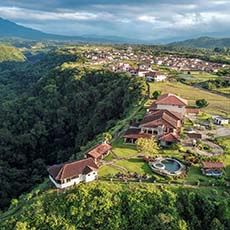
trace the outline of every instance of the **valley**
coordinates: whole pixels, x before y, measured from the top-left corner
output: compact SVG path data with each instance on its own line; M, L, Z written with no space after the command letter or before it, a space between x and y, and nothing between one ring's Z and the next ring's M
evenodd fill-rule
M103 224L103 229L127 229L128 224L132 230L147 225L155 228L157 224L164 228L171 229L201 228L205 222L208 230L216 222L227 229L229 225L229 199L224 200L229 194L230 179L229 124L217 124L217 119L228 122L230 117L229 86L229 63L215 62L185 56L181 59L176 52L171 56L166 47L157 47L134 45L90 45L56 44L51 47L47 44L34 44L30 47L10 48L22 54L19 59L15 61L15 55L3 56L4 60L0 63L0 101L1 105L0 118L0 147L1 187L0 192L2 213L0 215L1 229L26 228L62 229L87 228L96 229ZM172 175L152 170L153 161L174 160L183 166L182 174ZM90 162L87 169L81 168L81 174L59 177L55 167L61 170L86 161ZM105 143L112 147L107 151L97 149ZM200 205L207 206L211 213L199 209ZM169 97L162 107L158 107L158 102ZM89 219L90 215L100 212L101 216ZM214 165L206 171L205 162ZM171 111L171 106L178 108L180 113ZM150 117L154 125L143 122ZM206 88L207 82L216 87ZM138 139L144 139L145 144L138 143ZM129 129L135 129L135 133L127 133ZM216 168L216 163L220 163L222 167ZM169 134L173 141L166 139ZM187 209L186 205L191 205L191 210ZM151 220L149 212L155 217ZM194 219L189 218L191 211ZM160 208L155 210L156 203ZM195 133L197 137L189 137ZM138 214L138 222L134 220ZM150 218L146 225L146 219ZM106 222L105 216L109 217Z

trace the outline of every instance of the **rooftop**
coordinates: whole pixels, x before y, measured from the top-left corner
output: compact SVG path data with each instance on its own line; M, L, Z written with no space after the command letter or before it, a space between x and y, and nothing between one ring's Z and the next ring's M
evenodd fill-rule
M90 168L91 171L99 169L98 168L96 164L95 164L93 159L92 158L89 158L81 160L67 163L66 163L50 166L48 169L49 174L56 180L61 180L78 176L81 174L83 174L87 171L88 173Z
M205 169L220 169L224 168L224 164L221 162L202 162L202 167Z
M91 149L87 154L88 155L96 159L107 153L108 151L112 149L112 146L111 145L106 143L101 143L103 144L99 144Z
M173 94L164 94L160 96L154 103L154 104L159 105L157 104L166 105L174 105L183 106L187 106L188 104L187 100L180 98L180 97Z

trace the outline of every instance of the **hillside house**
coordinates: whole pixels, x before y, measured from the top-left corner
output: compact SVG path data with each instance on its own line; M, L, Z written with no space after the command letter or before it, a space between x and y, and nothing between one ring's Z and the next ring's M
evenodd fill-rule
M223 174L224 164L221 162L202 162L202 173L207 176L221 176Z
M112 149L112 146L111 145L106 143L101 143L103 144L99 144L94 147L87 152L86 155L87 158L92 158L97 165L103 158L109 154Z
M166 110L178 113L183 115L184 116L186 112L186 107L188 104L187 100L183 99L178 96L168 93L170 94L164 94L159 97L152 105L151 107L152 109L161 110Z
M147 81L151 81L158 82L165 81L167 78L167 76L156 71L152 70L150 71L145 73L145 77Z
M124 142L127 143L133 144L138 140L136 139L142 138L146 138L150 139L152 136L152 134L145 133L141 132L141 129L139 128L129 128L125 133L123 137L124 137Z
M81 182L89 182L95 180L97 177L97 172L98 166L97 166L92 158L88 158L82 160L66 163L51 166L48 168L49 178L51 181L57 188L62 189L72 186Z
M148 113L145 116L141 122L139 127L141 128L141 132L144 133L153 134L151 135L161 136L167 133L171 132L176 134L177 133L178 133L181 127L181 119L173 113L167 110L153 110Z

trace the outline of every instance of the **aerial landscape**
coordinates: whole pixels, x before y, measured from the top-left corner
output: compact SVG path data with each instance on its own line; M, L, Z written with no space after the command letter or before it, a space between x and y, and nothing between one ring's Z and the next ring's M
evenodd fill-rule
M140 1L132 0L78 0L32 1L0 0L0 230L70 229L137 230L230 230L230 17L230 2L226 0L158 0L146 0Z

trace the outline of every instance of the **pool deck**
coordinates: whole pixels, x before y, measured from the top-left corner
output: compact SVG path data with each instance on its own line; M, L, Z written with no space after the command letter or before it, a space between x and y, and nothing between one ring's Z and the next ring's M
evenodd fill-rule
M185 167L181 162L175 159L171 158L165 158L159 157L161 158L156 158L155 161L151 162L149 162L149 165L152 170L157 173L163 176L177 176L181 175L184 171ZM166 160L175 161L180 167L179 169L174 172L173 173L169 171L166 168L165 170L165 165L161 162L165 160ZM157 164L162 165L161 167L158 167Z

